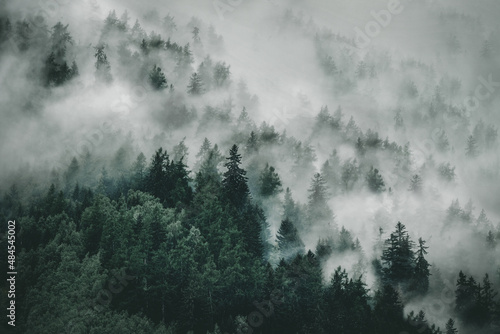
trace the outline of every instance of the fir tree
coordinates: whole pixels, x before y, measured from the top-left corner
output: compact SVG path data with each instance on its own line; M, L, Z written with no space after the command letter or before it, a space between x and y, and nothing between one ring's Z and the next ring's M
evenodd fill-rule
M111 68L107 56L104 51L105 47L106 46L102 45L102 44L94 48L96 53L94 55L96 59L95 66L96 70L95 75L97 80L101 82L108 83L112 82L113 79L111 73Z
M166 88L168 86L166 78L160 67L157 67L155 64L154 66L150 73L149 74L149 78L150 82L154 89L159 90Z
M325 181L320 173L315 173L311 181L311 185L308 191L309 192L308 199L308 214L311 225L317 222L329 222L334 219L332 210L328 206L327 200L329 196L328 189Z
M453 319L450 318L447 322L445 328L445 334L458 334L458 331L456 327L455 328L455 323Z
M203 94L204 90L203 83L201 79L197 73L196 72L191 75L190 80L188 87L188 94L193 95L199 95Z
M279 175L275 172L275 168L266 164L265 168L261 173L259 179L260 194L265 197L268 197L276 194L282 191Z
M473 158L477 156L478 154L478 147L476 139L475 140L474 136L470 135L467 140L466 151L466 156L470 158Z
M419 238L418 243L418 249L416 253L417 257L415 262L415 266L414 270L413 279L412 289L419 294L423 295L428 292L429 286L429 279L430 273L429 269L430 265L425 258L427 251L428 247L425 246L425 241Z
M299 235L297 230L292 222L287 218L282 221L279 229L277 235L277 241L281 256L287 260L293 257L298 253L302 255L305 251L304 245Z
M412 250L413 243L410 239L405 226L400 222L398 222L395 230L385 242L385 247L381 258L384 266L383 271L385 281L393 284L406 283L412 278L414 270L414 254Z
M372 192L376 193L380 193L384 191L385 191L385 184L382 177L379 173L378 169L374 168L372 166L366 177L366 180L369 188Z
M418 174L414 174L410 182L409 192L410 191L411 191L418 194L422 192L422 184L423 182L421 177Z
M241 156L238 152L238 145L233 145L229 153L229 157L225 158L228 160L224 166L228 169L224 174L224 178L222 182L224 190L228 199L235 205L239 207L245 203L249 195L249 191L247 183L246 171L240 167L241 161Z

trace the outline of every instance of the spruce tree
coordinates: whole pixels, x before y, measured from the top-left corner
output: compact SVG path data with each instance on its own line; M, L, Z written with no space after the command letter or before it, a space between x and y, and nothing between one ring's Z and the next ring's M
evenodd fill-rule
M458 332L457 328L455 327L455 323L453 319L451 317L447 322L445 328L445 334L457 334Z
M470 135L467 140L466 149L466 156L469 158L473 158L477 156L478 154L478 145L476 139L475 140L474 136Z
M168 86L166 78L160 67L157 67L155 64L154 66L150 73L149 74L149 78L150 82L154 89L159 90L166 88Z
M94 55L96 59L95 66L96 69L95 74L96 78L99 82L108 83L112 82L113 78L112 79L110 64L104 51L105 47L103 44L93 48L96 50Z
M411 191L417 194L419 194L422 192L423 182L421 176L417 174L415 174L411 179L409 189L409 191Z
M276 194L282 191L279 175L275 172L275 168L266 163L266 165L264 169L261 173L259 178L259 182L260 194L265 197L268 197Z
M301 239L296 228L292 222L287 218L281 222L281 224L277 234L277 239L278 247L280 251L281 257L287 260L296 255L297 253L302 254L305 252L304 244Z
M225 165L227 171L223 175L224 177L222 183L227 199L231 202L238 207L241 207L246 201L249 196L249 189L247 183L246 171L240 167L241 161L241 156L238 152L238 147L235 143L230 150L229 155L226 159L228 160Z
M311 225L317 222L329 222L334 219L332 210L329 207L327 202L329 195L327 186L325 181L320 173L315 173L311 181L311 185L308 191L309 192L308 199L308 214Z
M380 193L384 191L385 191L385 184L381 175L380 174L378 169L374 168L372 166L366 177L366 180L369 188L372 192L376 193Z
M191 75L189 84L187 88L188 88L188 94L193 95L199 95L203 94L204 90L203 83L201 80L200 76L195 72Z
M429 279L430 273L429 269L430 265L425 258L427 251L428 247L425 246L425 241L419 238L418 243L417 258L415 263L415 267L413 276L413 280L412 289L419 294L423 295L428 292L429 286Z
M412 250L413 243L410 239L405 226L400 222L398 222L395 230L385 242L385 248L383 251L382 257L384 280L389 283L395 284L402 283L407 283L413 275L414 269L414 254Z

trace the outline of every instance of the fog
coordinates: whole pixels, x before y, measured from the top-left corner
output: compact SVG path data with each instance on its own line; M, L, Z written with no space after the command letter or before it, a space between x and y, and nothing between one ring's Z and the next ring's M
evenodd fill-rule
M266 163L275 167L284 188L290 187L294 201L307 205L311 180L336 148L340 164L350 158L357 159L363 172L347 192L341 184L330 186L328 204L334 214L329 225L318 225L311 229L299 229L306 248L314 251L319 238L335 233L343 226L359 239L362 250L333 255L322 264L326 282L339 264L352 275L364 274L368 286L374 290L377 283L370 262L380 257L379 228L383 229L382 241L387 238L399 220L405 224L413 241L424 238L429 246L427 260L441 272L442 281L431 275L431 286L454 286L459 270L481 278L488 272L498 289L500 282L500 246L490 250L486 244L487 232L500 233L500 147L496 138L489 144L478 138L479 152L473 159L466 154L467 140L479 122L497 129L500 122L500 57L499 26L500 2L492 0L476 2L444 0L400 1L398 14L392 14L377 33L367 32L366 25L375 19L372 12L386 11L392 1L377 0L333 1L321 0L191 1L52 1L45 8L35 1L24 0L2 4L12 21L42 14L49 28L59 21L67 25L74 42L65 57L78 63L79 76L59 87L43 88L34 76L43 62L35 48L20 52L15 42L3 42L0 60L0 189L4 194L15 183L23 187L26 198L52 182L51 171L62 176L74 156L81 161L89 151L97 169L108 168L119 147L127 147L126 165L131 165L141 151L148 159L160 145L170 152L183 138L188 148L187 164L195 173L198 151L205 137L218 146L225 157L237 136L247 138L265 122L281 134L313 149L312 157L297 157L291 143L267 145L254 154L242 148L243 164L252 183ZM100 34L105 20L113 9L119 19L127 9L130 29L137 20L148 35L153 31L182 46L190 42L194 61L186 73L177 73L170 55L150 53L149 64L161 66L168 81L175 89L173 93L152 90L146 79L137 83L138 69L120 62L119 43L125 38L119 33ZM344 127L352 117L364 137L369 129L403 148L409 142L409 165L405 172L395 165L397 158L389 153L369 149L361 156L354 145L358 135L350 142L334 131L322 129L315 119L324 105L332 116L340 105ZM230 66L230 83L199 96L191 96L186 93L189 77L208 56ZM430 321L442 325L451 315L452 305L436 287L425 300L412 300L406 307L406 311L426 309ZM114 82L106 85L95 82L94 47L104 42ZM276 233L283 217L283 191L271 200L252 195L263 204L272 235ZM229 125L203 119L206 106L223 106L229 99L232 104L230 114L233 120ZM365 175L371 165L379 169L388 190L376 195L366 187ZM447 210L455 199L470 215L470 224L447 221ZM172 111L175 103L196 111L191 121L182 121ZM443 162L455 167L456 178L448 183L439 175L438 166ZM234 125L244 106L254 123L246 128ZM409 192L411 176L418 174L423 178L422 193ZM320 61L324 55L332 56L338 70L329 75ZM177 26L169 35L160 22L167 14L172 16ZM209 42L208 30L211 25L222 42L215 46ZM200 28L201 46L193 47L193 26ZM438 147L442 132L446 134L450 146L443 150ZM357 30L372 35L362 48ZM483 209L491 224L482 225L476 221ZM491 44L490 55L482 57L481 52L485 39ZM394 127L398 109L404 123L403 127ZM358 74L361 60L367 65L366 74ZM428 116L430 104L437 110L438 117ZM242 98L241 83L247 84L246 98ZM355 269L359 261L364 261L363 270ZM476 130L476 134L486 133L484 127ZM436 311L436 300L443 305Z

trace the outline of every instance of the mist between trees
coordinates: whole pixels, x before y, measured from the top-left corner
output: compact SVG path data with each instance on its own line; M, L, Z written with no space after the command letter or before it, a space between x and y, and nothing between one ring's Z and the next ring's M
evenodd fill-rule
M43 12L28 1L0 5L1 124L0 221L18 221L17 333L188 333L199 334L246 333L498 333L500 273L498 110L498 30L487 23L500 8L489 2L490 13L474 14L465 3L413 2L363 48L352 34L352 25L336 20L325 22L322 11L332 14L378 11L384 7L359 0L343 6L336 2L317 4L277 1L266 3L238 1L228 3L222 21L212 5L189 2L156 5L125 3L129 10L115 9L108 2L58 3ZM411 38L415 25L417 20L426 37ZM397 29L409 35L398 41ZM8 240L3 233L0 242L4 250ZM365 17L353 26L365 26Z

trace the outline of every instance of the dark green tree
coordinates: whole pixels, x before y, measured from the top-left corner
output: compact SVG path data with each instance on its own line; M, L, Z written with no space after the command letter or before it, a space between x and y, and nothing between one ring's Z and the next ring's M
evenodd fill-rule
M458 331L456 327L455 328L455 323L453 319L451 317L447 322L445 328L445 334L458 334Z
M275 168L266 163L266 165L264 169L261 173L259 177L259 182L260 194L265 197L272 196L282 191L281 185L281 181L279 177L278 173L275 172Z
M414 270L414 254L412 250L413 243L410 239L405 226L401 222L397 222L395 230L385 242L385 248L381 257L383 266L384 281L391 284L406 283L412 278Z
M399 295L392 285L387 284L375 293L375 305L373 313L374 321L375 333L385 333L396 334L400 333L403 328L405 328L404 320L403 305Z
M367 174L366 179L366 181L370 190L375 193L380 193L384 191L385 191L385 184L381 175L380 174L378 169L374 168L372 166Z
M250 194L247 182L246 171L240 167L241 161L241 156L238 152L238 147L235 143L231 148L225 164L227 171L223 175L224 177L222 181L223 188L226 195L227 199L237 207L241 207L247 200Z
M308 191L309 192L308 199L308 214L311 225L317 222L330 222L334 220L333 212L329 207L327 202L329 195L327 186L325 181L320 173L316 173L313 177L311 181L311 185Z
M150 82L154 89L159 90L165 89L168 86L166 78L160 67L156 67L156 63L153 68L149 74L149 78Z
M276 237L277 239L278 247L280 251L280 256L286 260L288 260L295 256L297 253L301 254L305 254L305 249L304 244L301 239L299 235L297 230L294 225L288 218L282 221Z
M423 295L428 292L429 286L429 281L430 271L429 269L430 265L425 258L427 251L428 247L425 245L425 241L419 238L418 243L418 248L416 254L417 256L414 269L413 280L411 288L417 293Z

